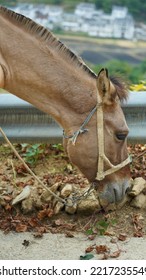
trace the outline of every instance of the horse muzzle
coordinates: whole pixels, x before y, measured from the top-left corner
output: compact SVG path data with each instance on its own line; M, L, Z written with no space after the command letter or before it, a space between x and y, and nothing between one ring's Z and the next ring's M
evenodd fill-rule
M106 184L105 185L103 190L99 195L99 199L106 201L107 201L107 204L114 203L119 203L124 197L126 193L130 187L130 182L129 178L127 179L125 179L119 182L110 182Z

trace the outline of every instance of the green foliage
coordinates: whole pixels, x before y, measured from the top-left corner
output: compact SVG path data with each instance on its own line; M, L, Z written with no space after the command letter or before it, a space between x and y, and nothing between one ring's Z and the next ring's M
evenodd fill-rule
M87 235L93 235L95 233L99 233L99 235L104 235L109 227L110 226L115 224L118 222L114 219L113 219L109 221L105 220L101 220L97 222L96 223L96 224L90 227L86 232Z
M146 79L146 60L141 63L138 65L133 65L123 61L119 60L110 60L108 62L101 66L102 65L96 65L92 67L94 72L97 73L101 70L100 69L104 67L108 69L109 71L110 76L114 76L117 75L121 76L125 79L130 83L135 84L141 84L142 79L144 82Z
M52 146L55 150L63 152L64 150L63 145L60 143L56 144L53 144Z
M81 254L80 259L81 260L89 260L95 257L94 256L93 254L85 254L83 257Z
M22 146L24 150L25 148L25 152L23 156L24 156L26 162L32 166L35 166L37 162L40 157L44 152L44 144L35 144L31 145L27 144L22 144L21 146Z
M18 1L16 0L0 0L0 5L2 5L12 7L16 5Z

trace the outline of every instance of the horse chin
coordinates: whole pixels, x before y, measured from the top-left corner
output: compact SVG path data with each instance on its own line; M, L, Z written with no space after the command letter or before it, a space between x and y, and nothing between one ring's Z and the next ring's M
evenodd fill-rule
M126 193L130 187L130 182L129 178L127 179L122 180L124 181L116 182L110 182L104 185L104 189L103 190L100 194L99 196L101 200L104 200L108 202L109 203L118 203L122 201Z

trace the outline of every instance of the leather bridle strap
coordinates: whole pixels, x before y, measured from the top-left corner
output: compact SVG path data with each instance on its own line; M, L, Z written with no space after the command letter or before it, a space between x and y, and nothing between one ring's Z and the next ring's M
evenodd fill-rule
M127 165L131 161L129 155L128 158L117 165L113 165L106 156L104 152L104 125L103 110L103 106L99 106L97 112L97 128L98 146L99 151L98 149L99 156L98 161L98 165L96 179L100 181L101 180L103 180L106 176L115 172L119 170L123 167ZM105 171L104 170L104 162L105 162L111 167ZM97 104L101 104L101 99L99 94L97 94Z

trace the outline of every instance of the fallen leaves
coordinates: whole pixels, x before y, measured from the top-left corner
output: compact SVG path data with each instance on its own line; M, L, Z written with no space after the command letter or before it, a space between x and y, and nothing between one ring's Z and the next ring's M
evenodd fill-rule
M117 237L119 241L126 241L127 236L121 233L119 233L122 226L117 219L117 227L113 222L116 216L116 215L111 218L106 217L104 212L101 217L99 212L98 217L94 215L87 219L87 223L80 215L75 222L70 215L70 218L62 217L64 214L63 209L59 216L55 216L53 207L45 202L42 204L36 199L41 197L42 189L38 187L32 176L28 174L24 166L18 162L18 160L9 151L9 156L13 161L13 170L12 165L4 156L4 151L1 158L0 172L1 186L0 193L1 197L0 212L0 228L6 232L13 230L18 232L33 231L36 237L41 237L44 232L65 233L66 237L71 238L74 236L74 231L80 231L85 232L86 230L85 226L89 224L88 240L95 241L96 236L100 234L111 236L116 232ZM34 172L39 175L42 181L49 187L54 184L60 182L63 184L74 184L81 188L85 188L88 184L87 180L79 173L75 167L70 164L67 158L63 155L63 151L56 150L56 148L51 149L49 144L44 152L44 156L40 161L38 160L36 167L34 167ZM146 145L129 145L129 152L133 158L133 162L131 166L132 177L142 176L146 180ZM24 209L20 202L17 206L12 206L12 199L20 193L29 184L35 192L32 192L33 210L28 214L23 214ZM126 228L126 234L138 237L143 236L144 232L143 221L138 217L130 215L129 219L125 220L124 228ZM105 258L107 253L109 252L103 252ZM99 251L105 249L100 247ZM49 171L53 169L53 173ZM93 251L97 251L94 247ZM119 253L115 252L115 256ZM130 227L130 234L128 228ZM102 224L100 221L102 219ZM87 249L91 250L92 248Z
M132 219L134 227L134 232L133 236L136 237L142 237L144 236L143 227L143 222L142 224L143 216L142 218L141 214L134 214L132 217Z
M54 214L54 213L53 209L49 208L45 208L45 209L39 211L37 215L38 219L41 220L47 217L49 218L53 216Z
M16 225L15 229L17 233L18 232L26 232L28 228L26 224L20 224Z
M137 177L144 177L142 178L146 180L146 145L138 144L134 145L129 145L128 149L129 151L130 156L132 156L133 161L131 165L131 174L133 179L135 179Z
M120 255L122 251L123 250L119 249L118 245L116 242L117 248L117 250L113 252L112 253L110 247L106 246L108 245L95 245L97 244L91 245L85 249L86 256L85 254L84 258L85 257L89 255L89 253L93 252L94 256L93 254L93 258L96 254L98 255L102 255L101 259L103 260L104 259L114 258L118 258Z
M127 235L125 234L121 234L123 233L119 234L118 239L118 240L123 241L125 241L127 239Z

